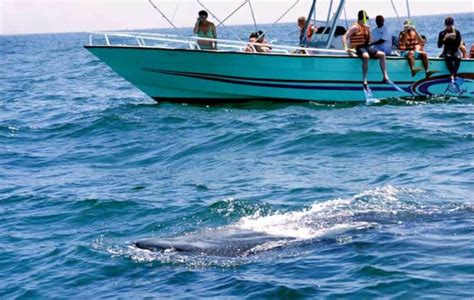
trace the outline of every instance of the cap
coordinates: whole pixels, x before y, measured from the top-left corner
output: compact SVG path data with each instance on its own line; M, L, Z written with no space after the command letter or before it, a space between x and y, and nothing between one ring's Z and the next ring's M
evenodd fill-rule
M369 16L368 16L366 11L364 10L360 10L358 13L358 20L361 21L359 20L364 20L364 18L368 20L369 18Z
M445 25L454 25L454 19L451 17L447 17L445 20Z

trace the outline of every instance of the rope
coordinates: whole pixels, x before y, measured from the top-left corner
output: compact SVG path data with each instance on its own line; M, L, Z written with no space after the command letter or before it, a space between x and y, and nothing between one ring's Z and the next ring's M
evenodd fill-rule
M348 19L347 18L346 9L344 5L344 13L346 26L347 31L349 28Z
M180 0L178 0L177 3L177 4L173 13L171 20L174 21L176 15L179 7L180 5Z
M255 28L255 31L258 32L258 28L256 18L254 12L253 7L250 0L248 0L248 2L250 9L254 24Z
M273 29L275 25L279 22L300 2L300 0L296 0L296 2L292 5L278 18L277 19L269 28L266 32L268 33L269 32Z
M236 9L228 16L223 20L222 21L214 14L199 0L197 0L197 3L209 13L212 17L216 19L219 23L216 27L216 29L220 26L221 26L225 29L226 29L226 25L225 27L224 22L228 19L234 14L242 7L246 4L248 0L245 0L243 4L242 4ZM243 43L245 42L237 35L233 33L234 37L236 38Z
M250 0L246 0L233 11L226 17L225 17L221 22L217 16L215 16L206 6L205 8L204 4L199 0L196 1L213 16L219 23L216 27L217 28L222 25L225 28L224 23L238 11Z
M154 4L152 0L149 0L149 3L153 6L156 11L160 13L163 18L175 29L178 30L178 28L174 25L172 21L168 19L164 13Z

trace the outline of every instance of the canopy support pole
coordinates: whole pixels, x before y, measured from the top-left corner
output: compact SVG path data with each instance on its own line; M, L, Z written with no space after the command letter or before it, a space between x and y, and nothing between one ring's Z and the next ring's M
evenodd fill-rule
M412 21L410 7L409 0L406 0L406 5L407 9L408 19Z
M330 34L329 32L329 36L326 47L328 50L330 46L337 28L337 22L339 19L343 9L344 9L345 5L345 0L341 0L336 12L334 16L330 28L331 26Z
M396 14L399 24L400 22L400 27L403 27L403 22L401 20L400 16L396 7L393 0L391 0L391 4L393 9Z
M306 33L310 24L311 19L313 14L315 10L316 2L316 0L313 0L312 3L311 8L308 14L305 25L304 27L302 36L300 40L300 45L305 45L307 42L307 35Z

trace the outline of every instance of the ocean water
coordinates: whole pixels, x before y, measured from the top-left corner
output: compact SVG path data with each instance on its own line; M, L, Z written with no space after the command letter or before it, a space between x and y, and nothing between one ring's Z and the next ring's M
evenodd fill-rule
M474 99L435 98L422 102L391 100L375 106L274 103L256 102L238 105L224 104L211 106L164 103L156 104L81 47L89 40L87 34L0 36L0 298L183 298L206 297L245 298L418 298L474 298ZM171 238L198 246L205 242L215 246L215 251L185 253L171 250L155 253L135 248L134 241L148 237ZM430 52L436 53L435 38L442 25L443 15L415 18L418 27L428 38ZM455 15L460 30L469 46L474 42L473 14ZM268 38L290 43L296 33L292 24L282 24ZM250 232L255 236L256 243L243 252L247 240L240 235ZM233 29L243 38L250 27L242 26ZM398 21L388 20L395 27Z

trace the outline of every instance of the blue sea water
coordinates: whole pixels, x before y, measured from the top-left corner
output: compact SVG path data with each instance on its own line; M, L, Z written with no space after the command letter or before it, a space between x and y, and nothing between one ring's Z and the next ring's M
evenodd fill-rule
M155 103L81 47L89 40L87 34L0 36L0 298L192 298L196 297L257 298L450 298L474 298L474 99L436 98L423 102L394 100L376 106L273 103L255 102L246 104L196 105ZM137 249L132 242L146 237L206 237L222 245L243 242L234 236L234 232L251 232L275 239L258 245L245 255L166 252L156 253ZM419 30L428 36L429 52L436 53L435 38L442 25L443 15L415 18ZM473 15L456 15L457 25L469 45L474 42ZM296 33L292 24L282 24L268 38L290 43ZM250 27L233 28L243 37ZM394 28L398 21L388 20Z

